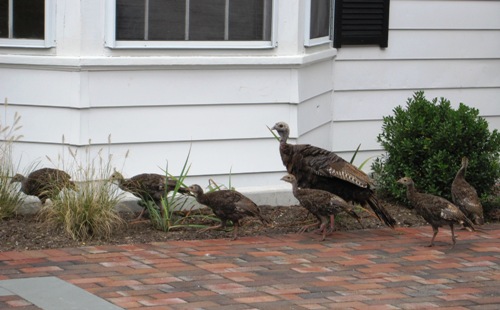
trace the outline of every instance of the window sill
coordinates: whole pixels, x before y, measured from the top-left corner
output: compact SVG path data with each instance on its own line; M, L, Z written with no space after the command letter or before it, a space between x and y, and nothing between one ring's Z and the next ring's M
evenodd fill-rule
M304 46L308 47L312 47L327 44L332 44L333 41L328 37L320 37L322 38L306 39Z
M203 67L247 67L270 66L297 67L308 65L314 63L328 60L334 58L337 54L337 49L329 49L309 54L294 55L288 56L175 56L158 56L134 57L130 56L110 57L69 57L45 56L3 55L0 59L0 66L33 67L45 67L53 69L74 71L86 70L90 71L109 70L126 70L153 69L174 67L176 68L181 67L192 68L196 66Z
M110 43L106 43L106 47L113 49L186 49L271 49L277 46L270 41L173 41L169 42L165 41L115 41Z
M55 46L54 42L49 42L49 40L45 40L23 39L0 39L0 48L30 48L43 49L47 49L51 48Z

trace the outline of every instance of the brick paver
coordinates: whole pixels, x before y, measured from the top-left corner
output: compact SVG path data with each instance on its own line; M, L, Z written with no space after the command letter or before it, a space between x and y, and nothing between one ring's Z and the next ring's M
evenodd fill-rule
M479 232L459 231L457 245L451 251L449 230L441 229L434 248L427 248L432 231L430 227L365 230L346 232L336 232L322 243L314 234L251 237L230 241L226 239L191 241L174 241L149 244L74 248L51 250L0 253L0 280L35 277L54 276L60 278L125 309L315 309L425 309L437 307L447 309L497 309L500 304L500 224L487 225ZM18 296L5 294L0 299L0 309L39 309L34 305Z

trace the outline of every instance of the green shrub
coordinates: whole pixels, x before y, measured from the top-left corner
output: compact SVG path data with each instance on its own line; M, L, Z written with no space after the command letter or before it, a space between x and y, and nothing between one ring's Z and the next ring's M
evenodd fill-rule
M500 219L500 212L499 214L500 206L500 195L495 196L493 195L489 195L487 196L482 198L481 200L484 211L485 219L488 221L494 220L499 221Z
M470 159L466 177L467 181L477 189L479 195L489 194L495 182L500 176L500 164L499 160L500 142L500 135L497 130L489 132L487 121L480 117L478 109L470 108L461 102L457 110L451 108L450 101L444 98L435 98L431 101L426 99L423 91L418 91L408 100L406 108L399 106L394 109L394 115L383 117L382 132L376 137L387 153L373 162L372 167L380 192L394 197L400 200L404 200L406 190L395 181L404 175L412 177L420 191L431 193L450 199L451 195L450 190L452 182L461 164L461 157L466 156Z

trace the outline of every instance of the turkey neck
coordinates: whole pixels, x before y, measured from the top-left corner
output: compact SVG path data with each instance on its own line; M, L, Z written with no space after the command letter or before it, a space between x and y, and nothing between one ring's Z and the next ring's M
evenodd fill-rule
M28 179L25 177L24 176L20 182L21 184L21 189L23 192L27 191L27 183Z
M289 137L289 132L287 131L285 131L280 133L280 140L279 138L280 144L286 144Z
M197 202L201 204L206 205L206 198L205 200L206 196L203 192L197 192L196 197L195 197Z
M419 193L417 192L413 183L407 185L407 197L410 202L412 202L418 199L418 197Z
M279 149L283 165L287 168L287 172L291 173L292 171L291 167L290 162L292 155L293 149L291 144L286 143L286 137L284 140L280 139L280 142Z
M281 154L288 157L291 155L292 151L292 146L285 142L280 142L280 148L279 146L280 152Z
M295 179L292 183L291 181L292 187L292 191L294 196L297 197L298 195L299 190L298 185L296 180Z
M467 166L466 164L462 164L462 165L458 172L457 173L455 178L457 178L461 176L461 177L465 178L465 174Z
M126 181L122 176L121 178L117 178L116 181L119 188L123 190L126 190L126 186L125 185Z

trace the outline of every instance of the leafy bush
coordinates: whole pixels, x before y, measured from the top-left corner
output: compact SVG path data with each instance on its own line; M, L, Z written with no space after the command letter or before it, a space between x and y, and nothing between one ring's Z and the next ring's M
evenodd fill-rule
M499 221L500 219L500 195L494 196L495 195L490 195L488 196L482 197L482 199L481 200L485 216L485 219L488 221L494 220Z
M451 199L450 187L452 182L461 164L461 157L466 156L470 159L466 175L467 181L477 189L479 195L488 194L495 182L500 176L500 164L499 160L500 142L500 135L497 130L489 132L487 121L480 117L478 109L470 108L461 102L457 110L452 108L449 100L442 98L430 101L425 98L423 91L418 91L408 100L406 108L399 106L394 109L394 115L383 117L382 132L376 137L387 153L376 159L371 166L380 191L403 201L406 190L396 184L396 180L403 176L409 176L413 178L419 190Z

